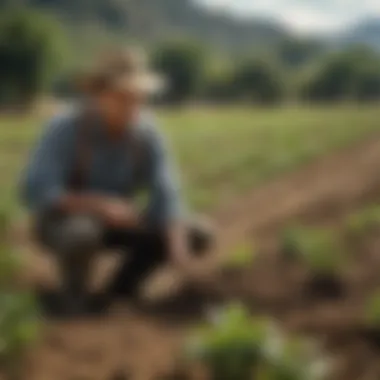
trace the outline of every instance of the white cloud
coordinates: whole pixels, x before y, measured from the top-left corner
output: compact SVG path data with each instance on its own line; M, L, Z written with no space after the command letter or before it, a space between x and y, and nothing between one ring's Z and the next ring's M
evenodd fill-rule
M206 5L230 10L244 16L253 15L274 18L290 27L297 32L302 33L322 33L326 31L338 30L366 16L380 16L380 0L196 0Z

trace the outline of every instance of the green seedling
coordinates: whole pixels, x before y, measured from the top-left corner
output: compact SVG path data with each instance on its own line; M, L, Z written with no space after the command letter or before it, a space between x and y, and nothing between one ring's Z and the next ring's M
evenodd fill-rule
M369 298L366 305L365 306L365 318L367 323L371 326L375 327L380 328L380 291L377 291L370 297Z
M345 229L347 232L359 237L368 232L372 230L380 227L380 206L376 205L365 209L349 217L345 224Z
M235 248L233 252L224 263L223 268L227 270L238 270L247 268L253 264L256 255L255 250L252 244L245 243L241 243L240 245Z
M287 258L298 261L303 262L312 269L314 273L327 274L336 274L344 263L344 258L342 254L342 247L334 232L326 229L306 228L296 228L285 231L282 241L282 249Z
M260 349L265 338L265 322L258 320L252 320L248 312L242 307L238 305L233 305L219 312L215 315L211 324L200 328L195 331L185 348L186 356L190 359L204 363L210 371L213 380L232 380L236 379L245 380L250 380L255 366L260 359Z
M0 244L2 244L6 242L9 238L9 234L11 222L11 218L10 216L11 214L7 207L3 206L0 206Z
M209 325L203 326L195 331L185 348L185 352L188 359L203 362L209 370L212 380L249 380L253 379L262 380L322 380L327 372L327 363L318 358L316 347L303 340L291 338L281 333L274 324L267 320L252 317L242 306L232 305L214 314Z
M3 246L0 246L0 289L4 289L8 287L12 282L15 277L17 272L21 265L21 261L19 256L15 254L14 250L4 244Z
M266 345L264 349L263 362L257 373L257 380L320 380L325 379L329 372L330 367L328 362L320 356L316 346L305 340L286 336L275 328L272 333L268 335Z
M0 365L12 375L15 370L17 370L18 364L29 345L37 338L38 328L38 315L36 303L33 297L28 294L2 293L0 296Z

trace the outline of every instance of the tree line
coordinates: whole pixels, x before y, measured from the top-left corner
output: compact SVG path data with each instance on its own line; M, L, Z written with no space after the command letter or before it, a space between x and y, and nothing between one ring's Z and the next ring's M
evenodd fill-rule
M292 39L288 38L275 46L243 55L232 56L227 53L222 56L209 46L203 46L200 42L183 40L162 42L150 49L153 67L167 78L168 90L155 101L162 103L178 105L194 101L214 103L240 103L270 105L291 101L309 102L374 101L380 99L380 58L378 53L368 48L355 46L342 50L331 49L317 41ZM64 32L61 26L49 16L27 10L14 9L1 14L0 20L0 104L29 104L39 93L52 91L61 96L75 95L72 84L72 71L67 64L70 54L64 42Z

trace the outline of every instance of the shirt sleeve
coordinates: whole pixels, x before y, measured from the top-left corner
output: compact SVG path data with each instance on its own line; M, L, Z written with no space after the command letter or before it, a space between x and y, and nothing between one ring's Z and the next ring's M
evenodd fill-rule
M32 153L27 166L21 180L21 196L24 203L31 211L40 211L53 206L56 202L66 190L66 181L70 171L71 161L74 143L74 129L72 120L65 118L58 118L51 121L48 125Z
M174 221L184 220L185 214L185 206L182 198L181 189L178 171L174 162L168 141L154 128L149 131L148 146L148 156L147 181L149 201L146 217L149 225L157 227L162 227Z

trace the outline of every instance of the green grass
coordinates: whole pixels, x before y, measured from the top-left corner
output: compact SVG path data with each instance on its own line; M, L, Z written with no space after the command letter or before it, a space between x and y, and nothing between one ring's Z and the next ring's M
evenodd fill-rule
M256 109L242 108L187 109L180 111L159 111L159 118L171 141L179 158L182 174L191 203L199 209L209 210L224 202L243 193L266 180L291 170L317 157L352 143L380 129L380 110L377 106L365 107L309 108ZM2 174L1 187L4 199L12 199L14 186L26 157L27 152L43 124L42 120L26 118L9 118L0 120L0 169Z

